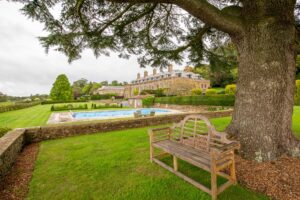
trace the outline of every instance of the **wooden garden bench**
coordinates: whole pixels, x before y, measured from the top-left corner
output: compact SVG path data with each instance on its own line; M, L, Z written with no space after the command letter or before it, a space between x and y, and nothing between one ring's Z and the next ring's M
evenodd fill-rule
M226 138L227 134L222 132L217 132L206 117L199 115L191 115L184 118L181 122L170 127L151 129L149 130L150 142L150 160L155 162L198 188L211 195L213 200L217 200L217 195L233 184L236 184L235 164L234 157L234 150L239 149L240 145L237 141L231 141ZM178 165L177 158L178 158L207 171L211 173L211 187L209 188L197 182L178 171ZM171 154L173 157L173 168L158 159L162 154ZM217 184L217 176L219 175L229 180L218 188ZM158 155L154 155L154 148L161 149L164 153Z

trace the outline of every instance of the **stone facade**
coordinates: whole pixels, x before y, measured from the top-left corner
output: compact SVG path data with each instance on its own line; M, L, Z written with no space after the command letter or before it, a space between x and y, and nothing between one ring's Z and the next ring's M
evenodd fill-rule
M124 86L102 86L102 87L98 89L93 93L96 94L102 95L105 94L116 94L118 96L124 96L124 92L125 88Z
M24 144L24 135L25 129L16 129L14 130L9 132L2 137L0 139L0 181L7 173L10 169L12 165L15 161Z
M149 90L164 89L165 95L189 95L192 89L196 88L200 88L204 91L210 87L210 81L204 79L199 75L189 71L181 70L173 70L172 64L168 66L168 72L163 72L157 73L155 68L153 71L153 75L149 76L147 71L144 72L144 76L142 79L139 72L136 80L132 81L129 85L125 86L125 92L124 96L127 98L134 96L135 91L139 91L137 92L140 93L144 90Z

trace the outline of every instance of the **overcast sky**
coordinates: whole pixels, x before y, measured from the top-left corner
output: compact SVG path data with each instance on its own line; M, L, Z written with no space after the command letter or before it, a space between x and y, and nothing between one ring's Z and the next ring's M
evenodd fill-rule
M28 19L18 10L23 6L21 4L3 1L0 1L0 92L10 95L17 96L24 96L37 93L42 94L48 94L51 88L53 82L58 75L63 73L67 75L71 83L72 82L81 78L85 78L91 81L100 82L106 80L110 81L115 80L122 81L128 81L133 80L136 76L137 72L141 72L145 69L140 69L135 56L128 60L118 58L116 54L111 53L110 57L101 56L100 58L96 59L93 54L89 51L84 52L81 59L69 64L66 56L53 50L46 54L44 49L36 37L48 35L43 30L43 25ZM153 69L147 68L148 71ZM177 65L175 68L179 68Z

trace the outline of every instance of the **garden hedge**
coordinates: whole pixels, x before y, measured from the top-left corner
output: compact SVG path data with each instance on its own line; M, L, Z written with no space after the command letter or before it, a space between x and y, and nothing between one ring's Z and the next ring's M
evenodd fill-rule
M110 108L122 108L122 105L114 104L92 104L92 107L90 108L95 109Z
M155 103L168 104L187 105L202 105L221 106L234 106L235 98L233 95L215 95L211 96L177 96L167 97L155 98Z
M15 104L9 105L0 106L0 113L16 110L22 109L34 106L41 104L40 102L31 102L27 103L23 102L16 102Z
M52 105L51 107L51 111L57 111L72 110L83 110L88 109L88 105L86 104L65 104L61 105Z

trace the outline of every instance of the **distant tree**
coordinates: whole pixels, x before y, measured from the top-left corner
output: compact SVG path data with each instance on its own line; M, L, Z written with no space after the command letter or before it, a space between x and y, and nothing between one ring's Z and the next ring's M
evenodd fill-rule
M88 82L88 80L86 79L82 78L78 80L73 82L72 87L78 87L82 89Z
M8 100L8 99L7 95L6 95L1 92L0 93L0 102L4 102Z
M52 88L50 94L51 99L55 101L64 101L71 100L73 99L72 90L71 86L67 77L65 74L62 74L57 77L55 82L54 83Z
M210 69L210 78L212 86L220 87L224 87L228 84L235 83L237 78L237 73L233 73L238 71L237 70L237 53L236 49L233 45L232 43L228 43L228 44L220 46L214 49L214 51L209 55Z
M87 84L82 88L82 94L84 95L88 95L90 92L91 87L92 89L92 82L91 82Z
M113 80L110 85L113 86L122 86L123 85L120 81L120 84L117 80Z
M124 85L128 85L128 82L124 81L123 84Z
M102 81L100 84L103 86L108 86L108 81Z
M96 82L94 82L93 81L92 86L90 89L89 94L92 95L97 89L101 87L101 84Z
M82 88L81 88L77 86L72 86L72 91L74 99L77 99L82 96Z

